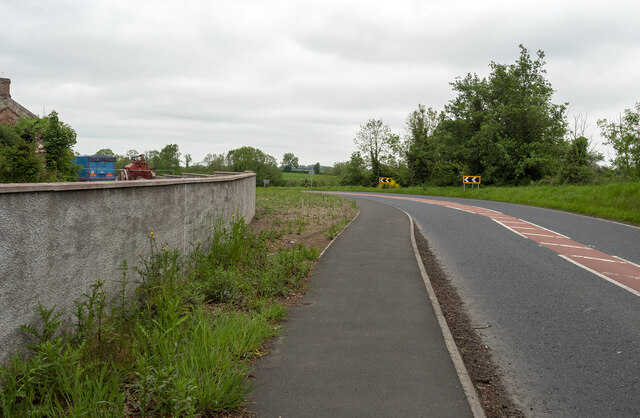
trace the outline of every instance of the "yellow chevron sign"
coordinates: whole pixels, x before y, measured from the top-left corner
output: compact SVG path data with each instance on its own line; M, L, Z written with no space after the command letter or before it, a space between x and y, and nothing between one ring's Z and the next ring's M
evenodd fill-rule
M463 184L481 184L481 176L463 176Z
M387 184L392 182L392 178L390 177L379 177L379 183L382 184Z

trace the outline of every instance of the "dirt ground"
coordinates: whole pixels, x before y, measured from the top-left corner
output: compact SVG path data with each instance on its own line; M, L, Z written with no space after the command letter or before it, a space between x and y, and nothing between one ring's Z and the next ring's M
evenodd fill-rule
M270 243L271 248L275 250L279 248L286 248L294 245L301 244L309 248L316 247L321 253L329 244L333 238L328 233L331 226L341 219L353 219L358 211L345 202L341 209L318 207L313 208L313 215L304 217L309 221L300 229L296 228L296 223L301 217L300 213L281 214L273 215L261 213L259 207L255 218L251 222L248 226L249 230L255 233L259 233L266 230L277 230L280 236Z

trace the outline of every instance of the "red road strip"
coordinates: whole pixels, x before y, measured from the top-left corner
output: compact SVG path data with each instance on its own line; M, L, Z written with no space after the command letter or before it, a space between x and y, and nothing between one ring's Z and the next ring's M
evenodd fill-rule
M333 194L376 197L412 201L441 206L487 217L509 230L522 237L533 241L557 254L566 260L640 297L640 266L624 259L601 252L590 247L572 240L568 237L527 221L506 215L500 212L484 208L452 202L420 198L388 195L384 196L373 194L353 194L346 192L326 192Z

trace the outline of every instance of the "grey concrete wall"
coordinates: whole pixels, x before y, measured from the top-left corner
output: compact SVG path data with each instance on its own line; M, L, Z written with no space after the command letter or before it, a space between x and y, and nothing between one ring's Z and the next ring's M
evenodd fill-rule
M255 173L240 173L204 178L187 178L164 180L97 183L0 184L0 363L4 363L12 352L24 346L27 339L16 329L22 324L38 323L37 307L39 303L66 312L68 320L75 309L75 304L97 279L105 281L107 290L113 295L121 275L118 268L125 259L131 267L140 262L136 254L146 255L149 251L148 233L153 232L158 242L168 242L170 247L186 251L199 241L205 242L216 219L230 220L233 214L241 215L249 222L255 214ZM138 279L132 270L130 277Z

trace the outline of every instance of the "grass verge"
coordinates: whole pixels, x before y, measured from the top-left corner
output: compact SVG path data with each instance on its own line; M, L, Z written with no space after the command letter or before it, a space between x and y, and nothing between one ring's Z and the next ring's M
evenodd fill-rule
M589 215L633 224L640 225L640 182L622 182L596 185L529 186L523 187L485 187L463 190L462 187L413 187L394 189L385 189L347 186L343 187L326 187L321 190L395 193L453 197L498 201L542 207Z
M61 315L45 307L40 308L41 323L20 328L32 337L31 356L14 355L9 364L0 367L0 415L4 417L24 416L207 416L241 410L251 387L248 377L251 359L260 354L265 341L277 334L288 303L304 290L305 281L320 250L329 243L337 228L355 215L355 206L334 196L301 193L297 190L258 190L256 222L249 224L234 216L230 223L217 222L207 242L186 253L171 249L150 231L148 235L151 255L132 267L123 262L120 289L114 296L106 293L104 283L97 281L77 304L73 332L60 333Z

